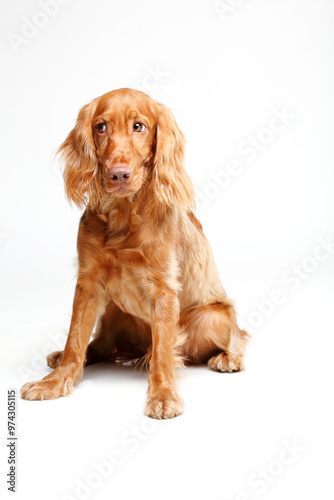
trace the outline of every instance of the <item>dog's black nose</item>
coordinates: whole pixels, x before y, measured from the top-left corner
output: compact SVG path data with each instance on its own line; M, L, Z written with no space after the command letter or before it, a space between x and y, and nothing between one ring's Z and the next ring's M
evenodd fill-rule
M130 179L131 175L131 168L127 165L118 165L112 167L108 169L108 175L112 182L117 183L122 183L126 182Z

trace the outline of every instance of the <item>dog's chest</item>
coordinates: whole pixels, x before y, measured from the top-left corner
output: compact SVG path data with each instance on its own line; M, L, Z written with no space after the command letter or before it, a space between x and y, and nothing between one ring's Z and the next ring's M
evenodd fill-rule
M151 303L157 284L156 276L157 258L161 261L156 255L157 246L155 240L147 229L147 225L139 215L133 210L118 210L114 209L105 222L98 221L99 226L95 229L97 236L103 234L103 240L101 237L94 256L94 268L98 269L106 300L113 300L120 309L145 321L150 323L151 311Z
M152 288L152 283L149 276L147 259L141 251L126 246L126 242L124 242L125 248L115 248L110 241L106 246L105 251L105 267L106 271L105 289L107 300L112 299L122 311L140 318L146 321L150 320L151 307L150 296L150 288Z

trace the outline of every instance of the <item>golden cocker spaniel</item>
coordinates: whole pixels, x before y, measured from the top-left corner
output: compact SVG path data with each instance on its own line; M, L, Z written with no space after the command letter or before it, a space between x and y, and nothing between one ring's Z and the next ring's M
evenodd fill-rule
M148 387L145 414L154 418L171 418L183 413L183 402L176 390L176 369L183 362L190 364L208 363L211 369L223 372L244 370L243 357L248 335L238 327L234 309L221 284L209 244L193 211L194 193L191 181L183 166L184 138L170 110L140 91L119 89L97 98L81 109L75 126L59 149L64 161L64 178L67 197L79 207L86 207L79 225L78 240L79 268L70 330L64 351L49 354L48 365L55 370L40 381L27 383L21 389L22 397L29 400L53 399L69 394L82 374L83 366L104 360L119 362L136 360L149 366ZM93 340L89 342L95 323L97 327Z

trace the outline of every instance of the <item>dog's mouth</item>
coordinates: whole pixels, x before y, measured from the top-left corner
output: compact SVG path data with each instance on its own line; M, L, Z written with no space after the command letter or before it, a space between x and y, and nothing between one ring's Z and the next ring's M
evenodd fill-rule
M105 188L106 192L113 195L117 197L124 197L129 196L133 194L137 191L130 183L122 183L118 185L111 185L105 186Z
M111 179L107 172L103 172L102 180L103 189L105 192L120 198L130 196L138 192L145 183L145 176L137 172L132 174L130 179L123 180L119 180Z
M133 189L130 188L130 186L125 185L122 185L112 188L111 192L115 195L118 196L126 196L133 193Z

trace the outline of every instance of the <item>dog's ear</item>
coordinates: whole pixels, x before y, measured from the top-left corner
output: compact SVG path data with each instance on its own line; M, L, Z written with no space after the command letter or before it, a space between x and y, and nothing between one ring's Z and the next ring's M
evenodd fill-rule
M171 111L163 105L158 104L155 111L157 123L155 153L153 163L153 178L154 190L157 197L161 202L168 206L178 205L183 208L194 206L194 191L192 183L183 165L184 157L184 136L179 128Z
M98 172L98 165L92 131L91 121L97 106L97 99L86 105L80 110L75 127L69 134L66 139L57 151L60 155L64 163L64 168L63 175L65 183L65 190L67 198L81 208L87 204L88 200L92 203L98 199L101 193L101 189Z

